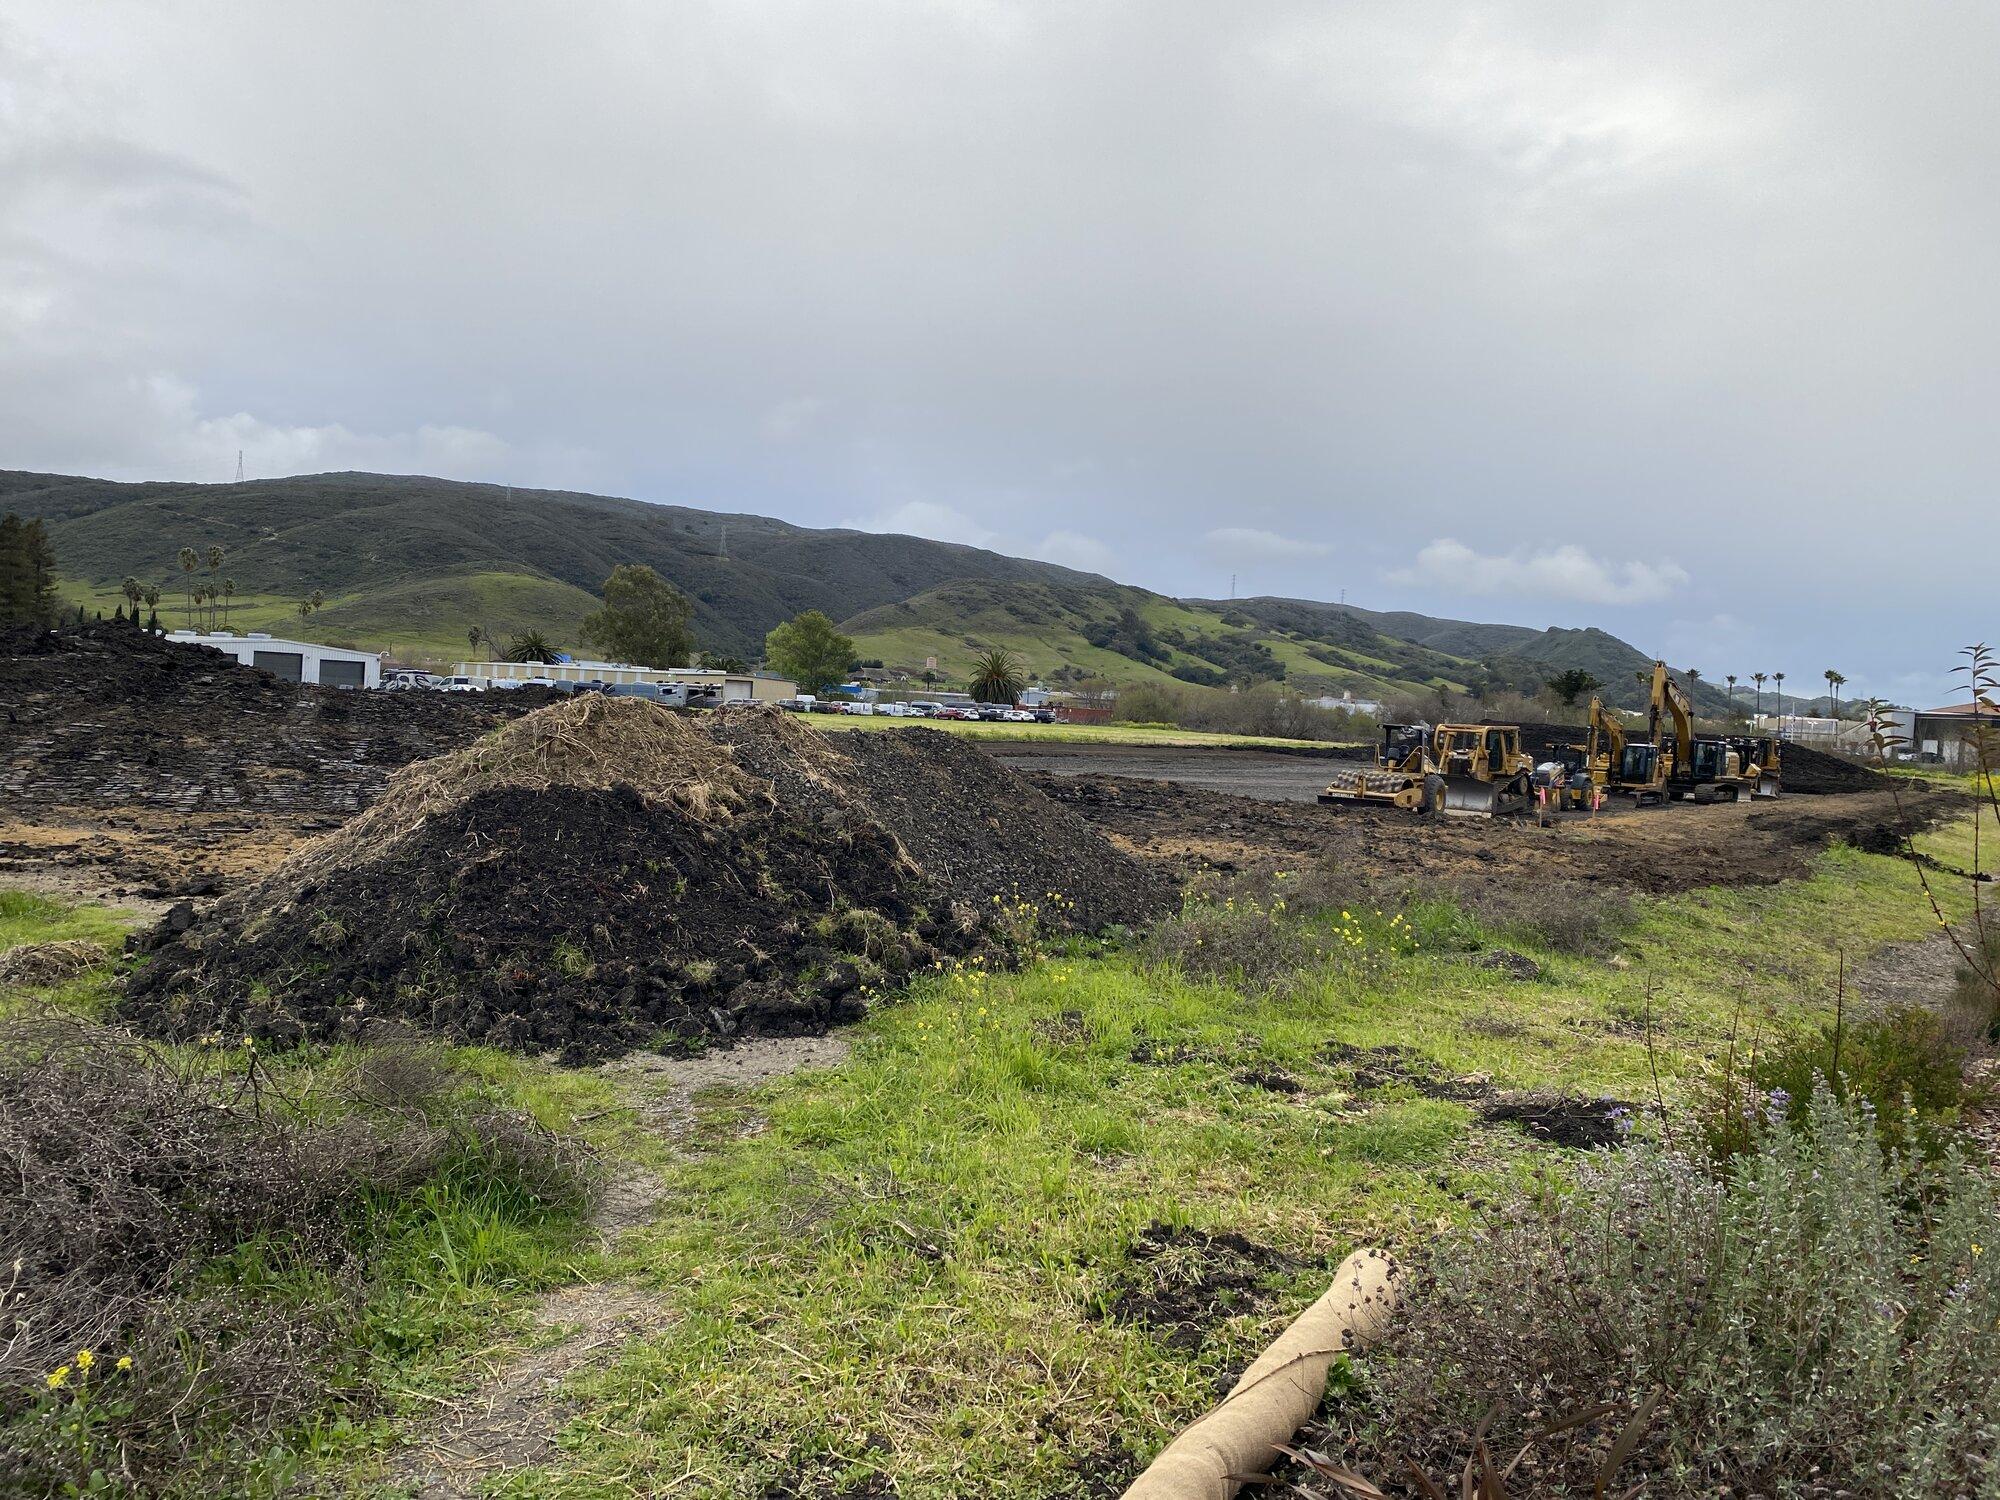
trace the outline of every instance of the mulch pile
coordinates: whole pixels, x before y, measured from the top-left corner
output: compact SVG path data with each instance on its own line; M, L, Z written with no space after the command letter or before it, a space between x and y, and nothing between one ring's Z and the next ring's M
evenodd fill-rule
M549 700L545 690L465 695L347 691L286 683L206 647L172 641L129 626L95 622L52 631L15 627L0 632L0 795L16 806L148 806L188 812L243 810L347 814L366 804L402 765L462 746L496 724Z
M264 880L232 892L201 918L180 910L143 941L149 957L128 982L123 1014L144 1029L176 1038L247 1034L277 1044L355 1036L384 1018L414 1023L456 1038L583 1059L680 1038L811 1031L864 1014L871 996L948 955L1007 952L1031 904L1043 930L1086 932L1143 919L1171 899L1171 885L971 745L934 731L829 737L772 710L686 716L645 701L591 696L540 709L447 756L405 768L365 812L299 849Z
M1891 783L1890 777L1846 757L1819 751L1795 742L1788 742L1781 750L1782 789L1787 793L1814 795L1888 790Z

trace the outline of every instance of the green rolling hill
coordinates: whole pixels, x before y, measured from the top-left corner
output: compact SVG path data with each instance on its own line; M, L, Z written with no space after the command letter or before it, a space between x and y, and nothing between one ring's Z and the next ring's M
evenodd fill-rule
M230 484L133 483L0 470L0 508L46 518L73 598L110 611L126 574L163 588L162 618L179 623L177 548L221 543L236 590L229 623L386 650L403 660L449 661L463 655L473 626L500 638L534 627L570 647L604 577L619 563L647 563L694 600L697 637L711 651L754 658L772 625L814 607L843 622L863 657L920 674L934 660L939 681L961 680L980 650L1007 647L1043 679L1255 684L1279 681L1309 693L1349 691L1360 697L1479 686L1536 688L1553 672L1580 666L1606 683L1608 699L1633 705L1650 656L1600 630L1536 630L1296 599L1179 600L1060 566L909 536L801 527L770 518L584 494L402 476L339 473ZM297 616L297 601L319 590L327 603L307 621ZM1721 690L1702 685L1704 707L1721 706Z

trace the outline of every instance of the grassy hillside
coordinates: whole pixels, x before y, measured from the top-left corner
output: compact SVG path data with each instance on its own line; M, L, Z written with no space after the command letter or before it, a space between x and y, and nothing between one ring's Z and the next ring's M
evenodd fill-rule
M1360 695L1434 685L1461 687L1475 664L1381 635L1351 620L1327 635L1315 633L1305 619L1295 629L1212 603L1173 600L1144 590L1108 584L1063 588L1034 584L960 581L857 616L845 623L864 658L917 672L934 658L941 678L962 679L979 653L996 647L1014 651L1035 674L1048 678L1194 682L1280 681L1309 692L1353 691Z
M139 484L0 471L0 507L46 517L66 574L85 583L113 584L129 573L173 593L181 576L173 558L181 545L223 544L239 592L294 599L318 589L355 607L355 620L367 619L379 599L391 629L402 629L396 590L447 576L529 575L594 593L618 563L647 563L695 600L695 630L705 645L734 654L756 654L770 626L810 608L842 619L956 579L985 579L1073 586L1103 581L1065 568L929 539L797 527L777 520L567 492L526 490L409 476L334 474L220 485Z
M228 484L128 483L0 470L0 507L47 518L72 598L109 613L128 573L175 598L185 581L174 559L179 547L220 543L237 589L231 623L437 663L460 659L474 625L499 639L535 627L569 647L603 580L617 564L646 563L694 600L696 639L709 650L754 659L770 627L809 608L846 622L863 656L920 674L933 658L940 681L962 682L980 651L1005 647L1045 680L1238 684L1279 681L1309 693L1350 691L1364 697L1479 686L1534 688L1568 666L1592 671L1617 703L1636 706L1650 656L1599 630L1543 631L1293 599L1178 600L1054 565L921 538L801 527L777 520L571 492L528 490L411 476L332 474ZM296 602L319 590L327 607L302 623ZM1720 689L1704 690L1704 708L1720 707Z

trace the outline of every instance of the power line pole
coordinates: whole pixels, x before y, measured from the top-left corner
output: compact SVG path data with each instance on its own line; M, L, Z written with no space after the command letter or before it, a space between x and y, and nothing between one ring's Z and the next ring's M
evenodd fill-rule
M244 482L244 459L243 450L239 449L237 457L235 480L239 484Z
M1230 578L1229 593L1229 599L1234 600L1236 596L1237 586L1237 575L1232 573Z

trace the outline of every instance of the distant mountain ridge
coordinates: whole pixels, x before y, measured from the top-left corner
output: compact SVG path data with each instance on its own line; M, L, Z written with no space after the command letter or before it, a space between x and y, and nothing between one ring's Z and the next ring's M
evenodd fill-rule
M45 516L74 595L87 594L109 612L118 581L129 575L162 588L165 619L186 606L177 548L222 544L234 623L444 659L464 654L472 626L498 639L532 627L575 645L575 630L614 565L646 563L694 601L696 636L706 649L754 659L771 626L813 607L843 622L866 658L955 680L984 648L1012 648L1045 678L1210 683L1284 681L1303 690L1371 695L1484 684L1535 687L1555 671L1581 666L1605 683L1607 699L1632 704L1650 656L1600 630L1529 629L1297 599L1179 600L1058 565L918 537L799 526L772 518L587 494L408 476L337 473L228 484L132 483L0 470L0 508ZM302 620L295 605L318 590L326 606Z

